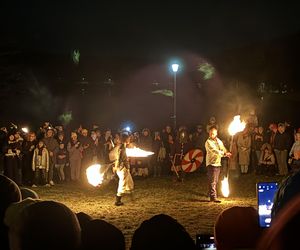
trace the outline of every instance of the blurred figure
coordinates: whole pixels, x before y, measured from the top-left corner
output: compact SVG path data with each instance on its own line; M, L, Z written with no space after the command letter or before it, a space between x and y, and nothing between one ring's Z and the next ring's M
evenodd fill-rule
M210 117L208 124L206 126L206 131L209 135L209 132L210 128L214 127L215 128L218 130L219 127L216 121L216 119L213 115L212 117Z
M5 155L4 148L6 144L7 136L7 131L6 127L1 127L0 130L0 174L4 174L4 157Z
M255 131L253 136L252 147L255 152L256 158L256 164L257 162L256 169L258 164L259 165L259 162L262 150L262 146L265 142L264 134L264 130L262 126L260 126L255 128Z
M4 161L4 174L8 177L14 181L19 185L21 185L21 171L19 167L19 162L20 148L18 148L18 145L15 139L14 133L9 133L8 138L4 147L5 156Z
M262 152L260 156L259 163L256 173L259 174L264 174L268 176L274 176L275 174L275 157L271 148L270 144L264 144L262 147Z
M256 246L262 234L263 230L259 225L258 213L256 209L252 207L241 207L236 206L223 210L218 216L214 227L214 231L216 246L218 250L246 249L255 249Z
M88 134L89 134L87 129L82 129L81 134L80 141L82 148L82 153L81 172L81 179L83 183L87 183L86 170L92 163L92 146L93 142L91 138Z
M70 169L70 175L71 181L79 181L80 179L81 168L82 154L83 149L79 140L76 132L72 132L71 135L71 139L69 143L68 144L67 149L69 153Z
M16 222L9 226L10 250L28 250L32 249L57 250L74 250L79 248L80 246L81 231L79 223L75 214L66 206L60 203L52 201L40 201L27 206L21 210Z
M1 249L5 250L9 250L8 229L6 225L4 223L4 219L5 213L8 207L13 203L21 201L22 198L20 190L16 183L7 177L3 175L0 175L0 239Z
M264 234L261 238L258 245L257 250L279 250L294 249L298 249L299 245L299 238L300 216L300 197L297 193L286 205L276 216L272 221L271 227L267 230L266 230Z
M277 214L286 207L289 202L295 197L300 195L300 171L296 171L284 179L280 184L277 192L274 198L274 203L272 209L272 222L274 218L276 218Z
M60 143L59 145L59 149L57 153L56 162L55 166L58 176L60 182L64 182L65 180L65 176L64 171L65 167L68 163L69 162L68 157L68 152L66 148L64 143Z
M194 241L187 232L184 227L180 224L173 218L167 215L163 214L159 214L154 216L148 220L143 221L139 228L136 229L133 236L131 244L131 250L154 250L152 249L161 250L196 250L196 247Z
M139 147L144 150L148 151L152 151L152 138L150 132L151 131L147 128L145 128L142 130L142 134L140 137ZM138 176L146 177L150 175L149 174L153 172L151 168L151 163L150 165L151 160L151 156L145 158L141 158L139 161L140 163L138 167Z
M22 146L23 159L22 160L23 183L28 185L32 185L33 183L33 176L32 165L32 161L34 150L36 146L37 142L36 140L36 136L34 132L29 132L31 133L28 133Z
M125 239L123 234L118 228L113 225L102 220L96 219L97 220L92 220L87 223L82 229L82 245L81 249L84 250L104 249L107 250L125 250Z
M166 149L161 139L160 134L157 130L154 135L153 148L154 155L153 160L153 177L160 177L162 172L162 165L166 157Z
M50 162L49 157L49 153L43 141L44 140L40 140L35 150L34 150L32 162L32 169L34 173L34 181L32 187L37 187L37 185L43 185L50 186L50 185L47 181L47 174L49 170L49 166Z
M46 148L47 148L49 155L49 170L46 176L47 180L47 183L52 186L54 186L53 176L54 172L55 163L56 161L56 157L59 147L57 140L54 137L54 132L53 128L51 128L47 130L45 137L43 140L44 143Z
M289 137L287 133L285 133L285 128L284 124L280 123L278 125L278 131L275 136L274 141L274 150L278 166L279 174L283 176L288 174L287 159L288 152L290 143L290 141Z
M251 144L251 137L249 133L248 128L245 128L244 131L239 134L238 135L237 141L238 155L239 163L241 170L241 174L247 174L250 162Z
M298 171L300 168L300 134L299 132L295 134L295 141L289 153L289 156L291 160L290 163L293 172L294 171Z

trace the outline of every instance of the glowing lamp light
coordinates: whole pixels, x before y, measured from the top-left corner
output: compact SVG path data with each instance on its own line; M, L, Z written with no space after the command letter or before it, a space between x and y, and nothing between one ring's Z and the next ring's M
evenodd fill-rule
M172 70L175 74L177 72L179 68L179 64L172 64L171 66L172 68Z
M128 125L127 128L126 126L124 130L128 132L131 132L131 129Z
M101 165L99 164L94 164L86 169L86 174L89 184L90 184L95 187L96 187L102 184L103 180L103 177L104 173L101 173Z
M23 131L21 132L28 133L29 131L30 130L26 127L23 127L21 130Z
M228 197L230 192L229 187L228 177L224 177L224 178L221 182L221 190L222 194L224 197Z
M231 136L233 136L237 133L243 131L245 128L246 124L243 120L243 123L240 119L240 115L236 115L238 116L234 116L233 120L230 124L228 128L228 131Z
M142 149L135 147L133 148L126 148L126 153L127 157L147 157L154 154L154 152L142 150Z

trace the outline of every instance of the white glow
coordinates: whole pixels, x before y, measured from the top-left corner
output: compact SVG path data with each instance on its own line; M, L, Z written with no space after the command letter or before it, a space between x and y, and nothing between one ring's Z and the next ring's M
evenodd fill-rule
M91 185L95 187L101 185L103 181L103 177L104 173L101 173L101 165L99 164L94 164L86 169L86 173L88 181Z
M234 116L233 120L230 124L228 128L228 131L231 136L233 136L237 133L243 131L245 128L246 124L243 120L243 122L241 122L240 117L240 115L236 115L238 116Z
M131 131L131 128L128 126L124 129L129 132Z
M229 190L229 186L228 177L224 177L224 178L221 182L222 187L221 188L222 193L224 197L228 197L230 192Z
M177 73L175 72L177 72L179 68L179 64L172 64L172 68L173 72Z
M24 127L21 129L24 133L28 133L29 131L30 130L26 127Z
M134 147L135 148L126 148L126 155L129 157L147 157L154 154L154 152L142 150L142 149Z

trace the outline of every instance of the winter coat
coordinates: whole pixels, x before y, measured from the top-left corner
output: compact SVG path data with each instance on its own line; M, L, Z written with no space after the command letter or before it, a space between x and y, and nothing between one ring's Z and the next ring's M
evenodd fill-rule
M39 148L36 148L34 151L33 157L32 160L32 169L34 172L37 168L40 169L45 169L47 173L49 169L49 154L47 149L45 148L42 149L42 155L39 155Z
M80 142L78 141L74 144L75 143L70 141L68 144L67 149L69 153L69 157L70 161L72 161L81 160L82 156L82 147ZM76 143L78 143L77 145L76 147Z
M237 143L239 158L239 164L241 165L245 165L249 166L250 162L250 158L251 142L251 136L249 135L245 135L241 133L241 134L238 135Z

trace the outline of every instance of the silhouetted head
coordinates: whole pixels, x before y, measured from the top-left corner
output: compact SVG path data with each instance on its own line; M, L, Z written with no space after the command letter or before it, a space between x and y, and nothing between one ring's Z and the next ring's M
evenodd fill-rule
M175 219L170 216L163 214L153 216L151 219L143 221L140 226L134 233L132 241L131 250L150 250L157 249L155 250L165 249L163 250L170 249L175 250L180 249L184 250L195 249L195 244L193 240L182 225L178 223Z
M255 248L256 245L262 233L262 229L259 225L258 213L256 209L252 207L241 207L235 206L225 210L221 212L217 218L214 229L215 239L217 249L224 250L244 248Z
M82 250L92 250L96 249L113 250L125 250L125 239L123 233L117 228L113 225L102 220L96 219L97 220L92 220L87 223L82 229Z
M26 250L37 249L54 250L52 249L61 250L70 250L77 249L80 245L81 231L79 223L75 214L66 206L60 203L52 201L40 201L24 208L21 212L19 221L10 227L9 233L11 250Z

